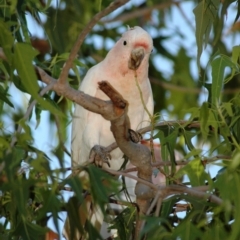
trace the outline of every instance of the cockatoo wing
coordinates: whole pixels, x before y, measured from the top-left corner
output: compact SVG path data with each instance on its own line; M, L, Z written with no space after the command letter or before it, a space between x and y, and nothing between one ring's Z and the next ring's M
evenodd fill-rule
M88 117L89 111L88 111L81 106L79 105L75 105L75 108L72 121L72 136L71 143L72 161L72 165L75 166L81 164L83 164L89 158L85 155L90 153L90 146L86 146L86 145L83 141L83 137L84 133L86 130L88 121ZM98 64L89 69L80 86L79 89L81 91L92 96L96 96L97 89L96 82L96 74L98 70L99 66L98 65L100 64Z

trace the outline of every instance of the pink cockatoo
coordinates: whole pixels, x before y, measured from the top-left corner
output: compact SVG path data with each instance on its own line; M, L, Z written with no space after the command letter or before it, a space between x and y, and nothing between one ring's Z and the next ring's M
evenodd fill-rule
M149 114L145 111L140 95L140 92L135 81L135 75L137 75L137 80L141 90L144 103L150 113L153 114L153 100L151 86L148 77L149 56L153 48L153 43L152 39L148 33L140 27L134 27L128 29L117 42L113 48L108 53L104 60L93 67L88 71L80 86L79 90L85 93L103 100L110 100L98 87L98 82L105 80L109 82L123 97L129 103L128 114L131 125L131 129L136 130L146 126L150 124ZM110 168L116 170L120 169L124 161L122 151L118 148L111 152L111 159L108 164L106 160L109 154L103 149L115 141L112 133L110 129L110 122L106 120L100 115L89 111L76 104L72 125L72 140L71 144L72 156L72 167L88 162L90 153L99 164L99 158L103 158L100 164L104 168Z

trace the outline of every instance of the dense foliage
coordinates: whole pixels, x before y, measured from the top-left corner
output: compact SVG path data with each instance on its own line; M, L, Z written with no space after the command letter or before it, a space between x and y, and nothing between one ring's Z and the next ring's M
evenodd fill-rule
M154 48L150 62L149 75L152 85L155 103L156 122L156 133L153 137L160 140L162 160L167 162L171 161L170 167L160 167L164 171L167 185L176 184L184 176L184 185L191 187L208 187L205 197L201 198L184 192L174 194L164 199L160 211L146 217L147 223L141 232L151 239L240 239L240 87L240 66L239 23L240 6L239 1L224 0L178 1L160 1L150 0L139 4L135 0L104 18L90 31L81 48L68 77L69 84L76 90L87 69L103 59L107 52L127 26L140 25L153 36ZM65 177L69 175L69 130L73 105L71 101L56 94L52 91L39 95L44 86L34 68L36 64L57 80L78 35L87 23L101 10L108 6L111 1L86 1L82 0L60 1L27 0L13 1L2 0L0 6L0 192L0 239L42 239L47 231L47 222L51 218L56 229L61 236L60 212L68 211L73 227L83 230L75 210L83 199L82 190L87 188L96 202L103 207L109 200L109 196L119 191L117 180L102 170L90 165L79 169L89 173L89 182L83 184L78 177ZM137 214L136 207L130 204L111 224L120 231L117 239L129 239L132 234L133 222ZM176 168L175 149L182 154L182 168ZM52 145L49 152L37 143L43 138ZM32 35L31 23L43 32L37 36ZM88 229L93 240L98 235L89 223ZM212 193L223 201L219 204L210 201ZM39 126L47 129L51 128L51 134L45 131L36 135ZM65 195L69 189L75 193L66 202ZM212 171L214 165L218 170ZM162 125L157 125L160 120Z

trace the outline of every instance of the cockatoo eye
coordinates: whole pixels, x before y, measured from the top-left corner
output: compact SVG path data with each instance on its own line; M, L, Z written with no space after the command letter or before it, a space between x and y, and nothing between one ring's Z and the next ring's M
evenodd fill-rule
M127 41L125 41L124 40L123 45L127 45Z

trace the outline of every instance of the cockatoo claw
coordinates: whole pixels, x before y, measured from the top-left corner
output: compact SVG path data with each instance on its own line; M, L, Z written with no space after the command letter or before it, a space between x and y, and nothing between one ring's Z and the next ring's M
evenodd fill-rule
M89 161L99 167L102 167L105 162L110 168L110 166L109 160L111 160L111 156L108 151L107 151L105 147L99 145L95 145L91 150L89 156Z

